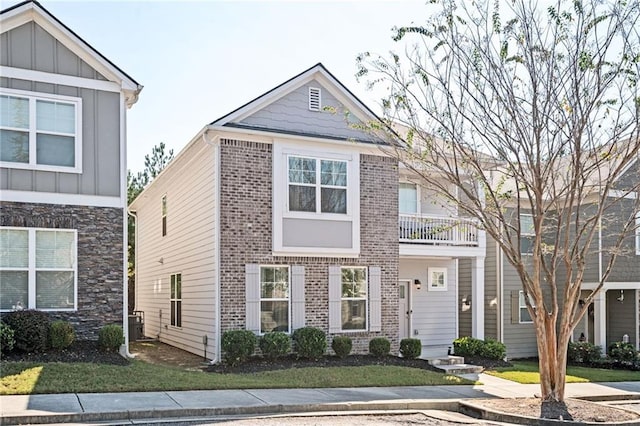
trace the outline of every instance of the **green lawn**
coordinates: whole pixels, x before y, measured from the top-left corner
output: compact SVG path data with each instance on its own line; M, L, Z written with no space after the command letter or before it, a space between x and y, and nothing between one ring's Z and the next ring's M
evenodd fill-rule
M156 365L136 360L127 366L118 366L103 364L75 363L37 363L3 362L1 366L0 381L0 394L44 394L48 393L158 391L179 390L269 388L302 388L335 387L442 385L474 383L461 378L421 369L395 366L376 366L313 368L295 369L271 371L253 374L221 374L192 371Z
M567 369L566 383L595 382L640 381L640 371L613 370L596 368L592 368L573 366L568 366ZM488 374L505 379L524 384L540 384L540 378L538 368L538 363L530 361L512 361L513 367L507 367L497 368L491 371L484 371Z

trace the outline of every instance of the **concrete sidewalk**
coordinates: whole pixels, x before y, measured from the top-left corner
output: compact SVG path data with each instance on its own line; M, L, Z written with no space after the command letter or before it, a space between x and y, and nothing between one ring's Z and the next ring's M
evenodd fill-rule
M497 397L501 398L530 397L539 392L539 385L523 385L480 373L462 376L466 378L481 381L482 385L417 386L407 387L365 388L287 389L138 392L91 394L64 394L0 396L0 406L1 424L88 422L179 417L205 417L223 415L366 410L423 410L430 409L455 411L460 399ZM567 397L599 397L611 399L640 398L640 382L617 382L613 383L591 383L567 384Z

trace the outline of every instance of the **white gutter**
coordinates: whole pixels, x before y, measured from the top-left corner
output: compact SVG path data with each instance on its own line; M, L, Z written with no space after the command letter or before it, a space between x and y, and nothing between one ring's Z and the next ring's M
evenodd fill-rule
M120 354L127 358L135 358L129 351L128 290L128 224L127 191L127 158L126 135L126 99L124 93L120 92L120 144L121 154L120 169L121 175L121 207L123 210L122 218L123 230L123 291L123 318L122 320L125 342L120 348Z

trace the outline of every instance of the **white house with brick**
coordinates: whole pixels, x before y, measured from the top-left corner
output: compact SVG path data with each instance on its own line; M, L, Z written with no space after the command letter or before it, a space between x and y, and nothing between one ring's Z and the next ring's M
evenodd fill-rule
M484 263L484 234L470 221L460 217L384 152L384 141L362 130L362 124L379 119L320 63L316 65L204 127L130 206L129 211L136 216L136 309L144 312L146 335L211 359L220 360L220 335L227 330L247 329L259 334L274 330L289 332L304 326L320 327L330 336L347 335L353 339L355 352L366 352L371 337L388 337L396 353L401 337L421 338L424 356L444 355L458 334L460 282L465 281L474 294L469 303L479 302L469 322L475 336L483 337Z

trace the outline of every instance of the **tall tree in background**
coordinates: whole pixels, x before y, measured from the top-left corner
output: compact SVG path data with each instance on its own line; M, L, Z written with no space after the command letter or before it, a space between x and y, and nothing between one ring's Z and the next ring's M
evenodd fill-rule
M127 176L127 203L130 204L144 189L169 164L174 157L174 153L173 148L167 151L164 142L161 142L152 148L151 154L145 155L144 170L134 175L129 169ZM133 218L129 216L128 221L128 266L129 288L129 307L131 311L134 307L134 302L133 298L134 294L135 272L135 222Z
M385 117L405 140L393 143L389 151L431 186L452 201L459 200L459 210L476 218L488 235L495 240L521 279L526 304L536 331L543 401L564 400L567 348L571 334L611 272L614 261L630 243L638 203L617 220L614 242L601 248L604 261L597 288L582 303L578 303L588 257L596 250L600 222L639 192L640 175L625 187L618 187L618 180L637 161L640 144L638 132L640 57L639 1L550 1L546 9L539 9L537 1L517 0L506 2L461 1L437 0L437 12L421 26L395 28L396 39L415 43L401 55L392 52L388 58L367 53L358 56L358 75L375 88L382 85ZM524 227L531 236L529 254L521 253L522 231ZM520 222L520 213L531 213L532 223Z

